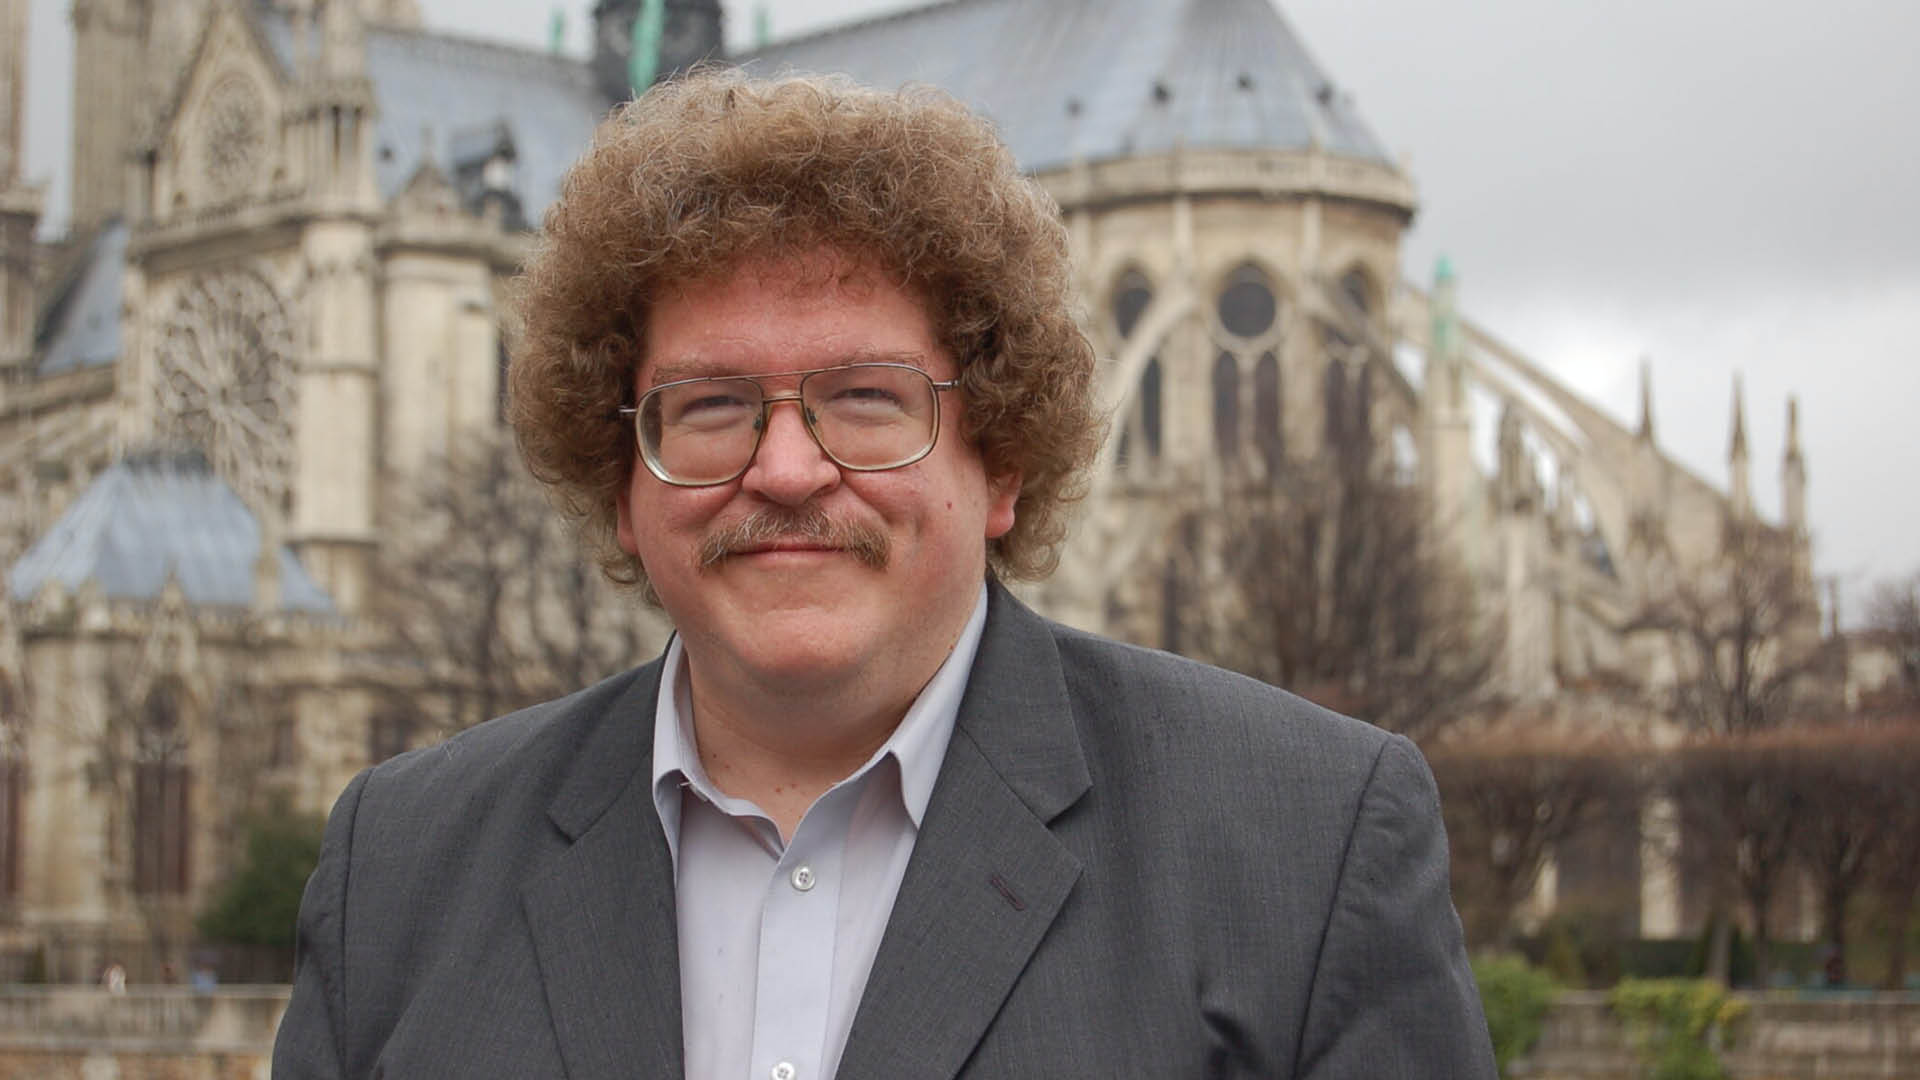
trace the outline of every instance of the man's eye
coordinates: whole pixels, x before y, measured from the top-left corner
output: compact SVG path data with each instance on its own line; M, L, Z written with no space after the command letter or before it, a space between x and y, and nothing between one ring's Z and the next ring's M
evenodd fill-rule
M707 392L677 403L669 418L672 423L705 426L713 426L739 422L756 414L757 408L750 400L736 393L724 392Z
M902 397L892 388L882 385L852 385L836 389L828 403L831 408L857 410L900 410L903 405Z

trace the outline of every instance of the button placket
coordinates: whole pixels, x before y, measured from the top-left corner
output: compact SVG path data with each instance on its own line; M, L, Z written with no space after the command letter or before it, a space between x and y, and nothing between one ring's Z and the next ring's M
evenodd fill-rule
M761 918L752 1061L771 1079L798 1080L820 1067L828 1013L833 997L833 973L844 836L852 804L845 789L830 791L808 811L785 848L782 863L768 882Z

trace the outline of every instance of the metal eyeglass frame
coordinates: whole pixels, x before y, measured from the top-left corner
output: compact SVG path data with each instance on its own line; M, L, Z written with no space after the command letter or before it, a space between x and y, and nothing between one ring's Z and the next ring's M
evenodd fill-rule
M880 472L907 467L925 458L935 448L941 429L940 392L960 387L960 379L937 381L921 369L908 363L872 362L758 375L729 375L701 376L660 384L649 389L635 405L616 409L617 415L632 422L635 445L649 472L662 482L677 487L709 487L730 483L744 475L752 466L770 422L772 406L782 403L794 403L799 409L805 429L820 451L839 468L857 472ZM872 368L896 369L913 373L926 381L932 392L933 414L926 446L902 461L871 467L847 463L827 447L815 425L817 420L804 401L804 385L814 375ZM670 389L694 384L726 381L748 381L756 386L762 398L752 447L739 469L723 479L692 481L671 478L641 437L637 421L648 399ZM769 394L761 380L795 378L799 379L791 393Z

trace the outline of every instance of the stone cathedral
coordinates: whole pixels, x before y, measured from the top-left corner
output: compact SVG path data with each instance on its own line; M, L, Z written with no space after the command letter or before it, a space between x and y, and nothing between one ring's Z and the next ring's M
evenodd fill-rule
M411 740L381 709L382 643L366 616L379 555L411 526L391 493L467 433L499 424L508 285L561 175L610 106L627 97L638 0L598 0L588 61L424 29L413 0L72 0L75 71L71 230L57 243L34 241L43 195L19 169L27 0L0 0L0 692L0 958L36 954L55 978L82 978L143 942L152 964L180 962L192 918L233 865L235 817L271 794L318 813L356 771ZM1699 477L1660 450L1650 390L1635 427L1604 414L1462 312L1450 270L1418 283L1401 279L1401 238L1418 209L1415 185L1267 0L954 0L724 56L718 0L667 0L658 71L718 58L763 71L843 71L878 86L931 82L983 110L1061 207L1071 232L1087 329L1101 354L1114 431L1057 578L1028 596L1063 620L1159 646L1172 593L1157 584L1184 538L1170 522L1233 498L1230 478L1315 455L1327 437L1330 395L1359 396L1385 462L1422 491L1507 632L1495 679L1509 700L1549 700L1601 683L1658 687L1674 670L1631 619L1653 591L1719 558L1728 521L1754 521L1740 399L1735 388L1726 484ZM1778 465L1785 519L1758 525L1789 542L1808 591L1806 475L1789 405L1789 445ZM1649 935L1681 930L1674 897L1649 885L1638 918Z

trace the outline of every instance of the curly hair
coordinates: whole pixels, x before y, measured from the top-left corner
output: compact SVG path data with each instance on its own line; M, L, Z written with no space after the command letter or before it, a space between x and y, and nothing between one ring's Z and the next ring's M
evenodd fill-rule
M1085 474L1104 430L1093 400L1094 352L1073 318L1066 233L1052 199L1026 178L986 123L937 90L880 93L835 76L758 80L721 68L663 84L619 109L599 127L589 151L569 171L517 288L522 325L511 357L509 415L530 471L553 489L614 581L645 586L644 568L615 544L616 496L631 480L637 454L632 428L615 411L633 402L651 303L682 285L723 276L751 258L824 248L871 261L925 303L937 340L958 364L966 408L963 427L982 453L988 475L1021 477L1014 527L988 548L993 570L1007 578L1042 578L1056 566L1069 504L1083 494Z

